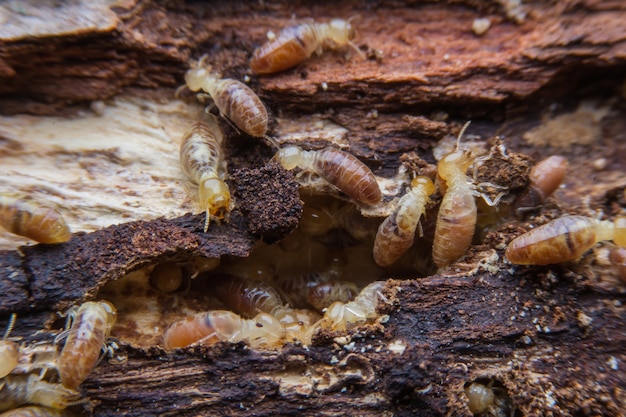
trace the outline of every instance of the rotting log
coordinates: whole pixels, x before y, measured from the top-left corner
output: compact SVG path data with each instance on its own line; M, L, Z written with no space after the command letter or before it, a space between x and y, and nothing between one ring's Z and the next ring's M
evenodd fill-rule
M505 244L529 226L564 213L617 215L624 212L626 158L624 84L626 61L626 7L621 1L577 1L524 3L524 20L506 14L505 2L368 3L346 2L335 4L228 2L177 4L127 1L91 6L60 3L59 10L2 4L3 25L0 31L0 101L2 158L9 158L29 142L9 127L12 114L77 117L91 101L108 100L121 94L156 103L171 101L189 60L208 52L216 69L233 78L244 78L251 51L265 39L266 32L291 24L291 16L323 18L357 16L357 42L369 59L328 52L283 73L250 81L274 116L273 129L279 139L301 132L301 143L317 149L330 139L307 134L311 120L345 128L339 143L366 162L378 176L393 177L403 154L413 151L433 163L432 146L468 118L473 118L472 133L484 138L500 135L508 149L538 158L558 152L570 160L570 176L541 214L525 222L512 221L491 231L461 262L441 274L416 279L388 281L386 302L378 307L390 320L344 334L319 333L312 347L289 345L275 352L253 351L242 344L195 347L171 353L156 347L145 350L121 343L125 364L102 362L82 387L98 415L470 415L463 389L469 381L495 382L506 394L515 415L622 415L626 405L625 290L601 257L602 246L579 262L547 267L511 267L502 260ZM0 312L5 318L15 311L20 319L13 335L26 336L49 325L55 312L95 295L102 285L142 266L194 256L248 255L256 241L244 216L236 209L230 223L202 232L202 215L182 215L194 206L186 202L156 219L135 206L120 209L127 221L89 224L77 216L78 231L69 243L56 246L37 245L1 252ZM229 170L245 170L268 160L272 151L224 126L228 134ZM481 37L471 32L473 19L488 16L492 27ZM105 156L122 167L128 166L124 152ZM101 153L83 156L97 167ZM71 13L91 13L76 20ZM132 131L130 118L121 122Z

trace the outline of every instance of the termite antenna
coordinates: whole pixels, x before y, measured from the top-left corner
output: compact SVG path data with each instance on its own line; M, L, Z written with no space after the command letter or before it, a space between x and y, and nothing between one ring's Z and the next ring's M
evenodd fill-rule
M2 339L2 340L6 340L13 329L16 321L16 317L17 317L16 313L12 313L6 330Z
M357 52L360 57L364 60L366 59L366 56L364 52L360 50L360 49L354 42L350 41L348 41L348 45L355 51Z
M178 99L180 95L181 92L188 88L189 87L185 84L178 87L175 92L175 96L174 97Z
M270 147L271 147L276 150L277 150L281 147L280 146L276 138L272 137L268 135L265 135L262 137L266 140Z
M463 135L470 124L472 120L468 120L463 126L459 133L457 137L457 141L456 150L458 150L460 146L460 142Z

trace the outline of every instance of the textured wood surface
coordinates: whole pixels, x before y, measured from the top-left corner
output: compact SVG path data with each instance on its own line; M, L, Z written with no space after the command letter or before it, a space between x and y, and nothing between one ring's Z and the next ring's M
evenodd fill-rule
M545 267L513 267L503 261L505 244L530 226L565 213L616 215L625 212L626 111L623 73L626 68L626 7L621 1L524 2L525 19L517 21L500 2L384 2L294 3L224 2L173 4L166 2L64 3L47 8L9 2L0 6L0 110L7 125L12 114L75 117L91 103L124 94L158 102L172 100L190 60L208 52L214 67L230 77L243 79L252 50L265 40L266 33L292 23L292 17L324 19L355 16L356 43L368 58L363 60L350 51L327 52L278 75L251 78L250 86L257 91L272 113L276 136L286 137L291 129L306 136L310 121L332 122L348 130L343 137L349 149L382 177L394 176L403 154L413 151L433 163L432 146L471 117L471 134L484 138L500 135L509 149L537 159L556 152L567 157L571 166L565 184L537 217L500 225L473 246L465 259L440 274L412 280L390 280L385 291L389 301L378 306L389 321L344 334L320 333L311 347L289 345L276 352L253 351L242 344L192 348L170 354L157 347L146 350L122 344L123 363L102 362L81 387L92 403L94 415L471 415L463 389L469 381L491 382L505 392L515 416L564 415L622 415L626 404L626 309L626 290L602 256L608 247L602 245L577 263ZM201 234L202 215L140 220L75 235L69 243L53 247L40 245L0 252L0 315L19 314L14 336L26 336L50 323L55 312L95 295L101 286L143 266L193 256L248 255L255 242L245 218L236 210L231 223ZM272 153L227 127L229 170L244 169L267 160ZM473 20L489 16L492 25L482 37L471 32ZM312 148L323 147L328 139L308 136L301 142ZM3 154L15 143L0 137ZM594 162L603 159L607 164L600 170Z

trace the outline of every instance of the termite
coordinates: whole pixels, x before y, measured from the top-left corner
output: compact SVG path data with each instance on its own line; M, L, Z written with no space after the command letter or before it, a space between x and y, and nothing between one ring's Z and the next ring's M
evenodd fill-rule
M11 233L29 238L41 243L45 243L49 244L67 242L71 237L71 232L62 215L57 211L51 208L42 207L33 203L24 201L4 195L0 195L0 225Z
M518 216L543 204L546 199L559 187L563 180L569 163L565 157L554 155L540 161L530 170L529 177L530 182L528 190L513 202L513 206Z
M619 247L626 247L626 217L621 217L613 221L604 221L582 216L564 216L534 229L516 238L510 242L506 250L506 257L512 264L533 265L548 265L577 259L598 242L606 240L613 240Z
M76 389L89 375L97 363L106 341L117 317L116 309L112 304L106 301L86 302L68 316L68 322L72 322L66 341L58 361L58 368L61 381L64 387L71 389Z
M220 74L213 72L211 66L204 63L208 55L204 55L197 63L192 65L185 75L186 86L192 91L196 92L201 90L210 95L215 105L223 116L229 119L239 128L248 134L255 137L265 137L268 127L268 112L259 98L251 89L241 82L230 78L221 78Z
M171 324L163 335L163 345L167 350L189 346L195 344L211 345L221 341L234 342L245 341L254 346L266 347L276 345L282 338L284 333L282 327L276 318L266 313L260 313L253 318L247 320L230 311L220 310L213 310L192 315Z
M199 200L200 204L206 211L206 217L203 231L207 231L211 219L218 221L222 219L227 219L229 214L231 201L228 185L224 182L227 174L225 161L222 148L223 135L217 123L213 122L209 125L204 123L195 123L190 130L185 133L182 140L180 150L180 161L185 174L198 185Z
M334 229L340 228L346 231L358 243L372 238L376 225L373 219L363 217L353 203L347 203L334 199L329 205L318 206L304 205L301 219L299 223L299 229L305 236L319 237L324 235Z
M71 405L77 404L80 397L79 393L73 390L56 383L51 383L43 380L41 375L33 374L23 375L9 375L3 379L0 388L0 411L3 411L15 408L25 404L34 404L57 409L63 409Z
M288 332L297 334L303 331L303 327L310 324L308 317L304 316L298 311L286 305L275 288L266 282L242 278L226 274L219 274L212 277L212 293L227 306L245 317L251 318L260 313L266 313L276 318L281 325Z
M342 19L334 19L327 23L306 22L285 28L274 38L255 50L250 63L251 70L258 74L267 74L282 71L292 67L311 56L315 50L319 55L324 47L335 49L348 45L354 49L364 59L364 55L352 41L355 35L355 31L350 22Z
M477 216L477 207L474 198L475 192L474 188L466 174L467 170L473 162L471 152L459 149L460 140L469 122L463 127L457 138L457 149L443 157L439 162L437 168L438 175L445 185L446 190L439 209L433 245L433 260L438 267L444 267L460 258L466 252L470 245L474 234Z
M422 176L418 176L412 180L410 191L403 196L399 201L393 213L385 219L378 229L375 239L373 251L373 256L375 261L378 265L383 267L388 266L396 262L413 245L415 233L420 219L424 213L430 196L434 193L435 187L433 183L428 177Z
M309 304L317 310L321 311L336 302L347 303L353 301L359 293L357 286L354 283L346 281L328 281L311 287L308 289L306 299Z
M0 378L3 378L12 372L18 364L19 360L19 345L13 341L7 340L9 335L15 324L16 315L14 312L11 316L10 320L4 335L0 343Z
M66 412L62 410L39 406L26 406L3 412L5 413L0 414L0 417L62 417L67 416Z
M344 330L353 325L364 323L368 320L373 319L377 317L376 308L379 302L386 299L382 293L382 289L385 285L385 281L377 281L365 286L353 301L346 303L337 301L328 307L320 323L322 327L330 328L332 330Z
M306 151L297 146L289 146L279 149L274 158L283 165L284 169L291 170L298 167L305 171L314 172L358 203L366 205L374 205L382 201L382 194L376 178L370 169L353 155L334 148L326 148L316 151Z

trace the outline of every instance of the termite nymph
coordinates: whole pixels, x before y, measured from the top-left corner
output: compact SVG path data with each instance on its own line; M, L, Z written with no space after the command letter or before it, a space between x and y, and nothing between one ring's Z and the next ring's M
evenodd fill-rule
M276 319L286 331L297 334L303 332L303 326L309 325L307 318L302 316L298 311L286 305L275 288L266 282L242 278L226 274L220 274L213 278L213 285L212 292L228 307L248 318L252 318L259 313L267 313Z
M378 229L374 243L373 254L374 259L377 264L384 267L395 263L413 245L415 233L421 216L425 213L426 205L429 200L429 196L433 194L435 190L434 183L427 177L423 176L419 176L411 181L411 190L404 195L399 201L396 208L392 214L385 219Z
M227 170L222 148L223 135L218 125L214 120L211 124L195 123L192 127L183 137L180 149L180 159L183 170L188 177L198 185L199 202L206 212L204 230L206 233L211 219L219 221L229 216L231 201L229 188L225 181Z
M255 137L265 137L268 127L268 114L265 107L257 95L247 86L241 82L233 79L223 78L217 73L213 72L210 65L205 65L206 54L185 74L186 86L195 93L201 90L210 95L221 114L230 120L239 128L248 134Z
M376 178L370 169L353 155L334 148L326 148L316 151L306 151L297 146L287 146L279 150L274 157L285 169L290 170L298 167L305 171L314 172L358 203L366 205L374 205L382 201L382 194Z
M321 327L328 328L332 330L345 330L351 326L363 323L370 319L377 318L376 308L380 300L386 300L381 291L385 285L385 281L376 281L363 288L353 301L345 303L338 301L329 306L319 324Z
M474 190L466 174L467 169L471 166L473 160L471 152L459 149L460 140L469 122L463 127L457 138L457 149L443 157L437 165L438 175L445 184L446 190L439 209L433 245L433 260L437 266L443 267L455 261L465 254L471 243L474 233L477 216L477 207L474 198Z
M67 242L71 237L71 232L62 215L54 209L44 207L4 195L0 195L0 225L11 233L29 238L41 243L45 243L49 244Z
M353 48L363 59L364 55L352 41L355 35L355 31L349 20L339 19L334 19L327 23L318 23L312 22L302 23L285 28L271 40L255 50L250 63L251 70L258 74L267 74L282 71L292 67L311 56L313 52L321 53L324 47L335 49L348 45Z
M73 319L66 341L58 361L58 368L61 381L64 387L71 389L76 389L89 375L97 363L106 341L117 317L116 309L112 304L106 301L85 302L76 310L75 314L71 313L67 320Z
M74 390L64 387L62 384L52 383L42 380L42 376L37 374L31 374L25 375L10 375L4 378L0 386L0 411L3 411L16 408L25 404L32 404L39 405L56 409L64 409L71 405L79 403L80 394Z
M260 313L251 319L247 320L230 311L220 310L215 310L207 312L199 313L187 317L170 325L163 336L163 344L166 349L172 349L184 347L195 344L211 345L221 341L233 342L246 341L254 346L265 347L275 345L283 338L283 330L278 320L268 313Z
M10 320L4 335L0 343L0 378L3 378L13 371L18 364L19 360L19 347L17 343L13 341L7 340L9 335L15 324L16 315L14 312L11 316Z
M626 247L626 217L617 218L614 222L604 221L582 216L564 216L539 227L535 228L511 241L506 250L506 257L512 264L531 265L549 265L577 259L598 242L606 240L613 240L619 247Z
M329 281L313 286L307 290L306 301L319 312L336 302L347 303L353 301L359 293L357 286L354 283L346 281Z

